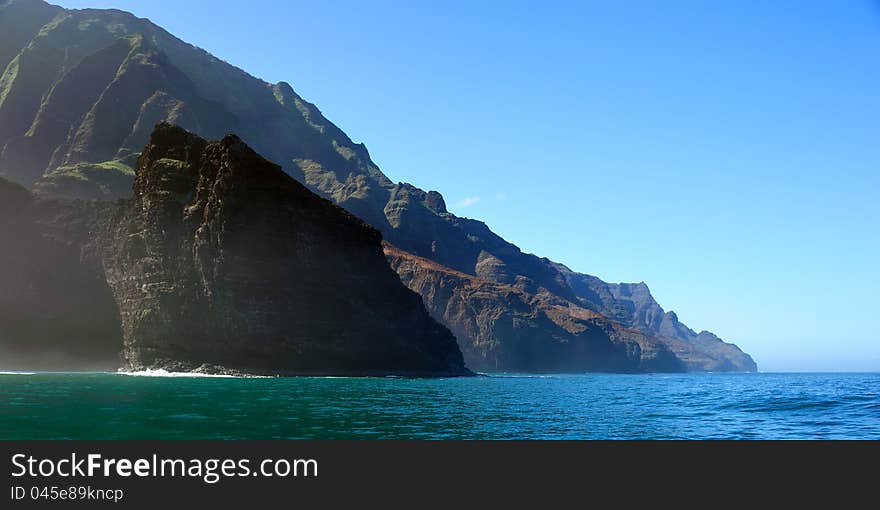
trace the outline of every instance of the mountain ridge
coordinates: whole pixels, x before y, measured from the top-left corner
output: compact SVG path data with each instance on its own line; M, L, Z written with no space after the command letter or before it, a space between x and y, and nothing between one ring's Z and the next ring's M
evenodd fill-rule
M517 288L463 273L401 250L386 242L384 246L385 254L405 285L422 295L425 303L434 318L450 327L457 337L467 365L473 370L492 371L503 367L506 371L525 372L573 372L594 371L617 372L680 372L687 368L664 343L633 330L625 328L599 314L577 306L548 292L533 295ZM468 313L477 308L479 313Z
M380 231L387 241L404 251L463 273L517 289L529 295L550 294L652 336L670 336L679 351L696 350L689 367L694 370L756 370L753 360L737 348L709 334L700 337L652 301L623 296L621 288L523 251L494 233L484 222L450 214L440 193L389 180L371 160L365 145L354 142L313 105L299 96L287 82L270 84L179 39L149 21L121 11L89 10L76 11L48 7L40 0L12 0L0 6L0 28L11 25L12 7L20 26L34 27L51 13L51 20L45 22L17 53L7 47L0 50L0 56L14 53L0 78L0 125L8 126L0 132L0 173L28 186L40 197L112 200L127 197L138 152L154 123L168 121L212 140L233 132L314 192L338 204ZM67 89L82 89L89 84L98 98L75 105L61 101ZM104 80L89 66L108 66L107 76L118 60L114 73ZM76 40L76 52L63 51ZM55 104L67 104L69 111L58 110ZM474 339L458 339L464 346ZM19 35L6 46L25 38Z

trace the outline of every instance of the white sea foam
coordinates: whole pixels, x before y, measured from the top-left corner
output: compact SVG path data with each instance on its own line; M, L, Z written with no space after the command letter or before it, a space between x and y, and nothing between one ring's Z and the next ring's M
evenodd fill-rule
M31 372L11 371L0 371L0 375L35 375L35 372Z
M193 372L172 372L162 369L147 369L149 370L135 371L117 371L118 374L130 376L149 377L195 377L218 378L232 378L237 376L222 374L208 374Z
M549 379L558 377L558 375L546 374L532 374L510 373L488 373L478 372L477 375L495 378L509 378L516 379L520 378L527 379Z

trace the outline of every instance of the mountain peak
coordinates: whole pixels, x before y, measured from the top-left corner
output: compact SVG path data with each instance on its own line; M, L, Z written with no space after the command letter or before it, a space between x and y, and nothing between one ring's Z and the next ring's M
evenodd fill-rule
M278 81L275 86L280 90L292 93L294 93L294 89L292 87L288 82L284 81Z
M439 192L431 190L426 194L424 202L427 207L433 211L439 214L443 214L447 213L445 201L442 195Z

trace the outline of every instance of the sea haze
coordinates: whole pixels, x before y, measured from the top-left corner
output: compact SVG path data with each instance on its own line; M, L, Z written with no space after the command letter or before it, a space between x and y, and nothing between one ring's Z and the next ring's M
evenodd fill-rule
M540 375L503 374L486 377L435 379L371 378L211 378L165 373L137 377L108 373L1 373L0 378L0 439L579 439L880 439L880 373L801 373L624 375L620 374Z

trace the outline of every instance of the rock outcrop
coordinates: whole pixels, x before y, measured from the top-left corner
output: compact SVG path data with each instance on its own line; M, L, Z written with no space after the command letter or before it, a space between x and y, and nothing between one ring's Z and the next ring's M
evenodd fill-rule
M684 366L665 344L640 332L628 329L598 314L544 291L536 295L511 286L456 271L408 253L386 243L385 254L403 282L411 289L421 294L432 316L450 327L456 336L468 366L480 371L541 372L573 372L596 371L621 372L681 372Z
M561 264L554 264L574 291L580 304L585 307L631 328L636 329L661 340L683 361L689 371L728 371L757 372L757 366L753 359L733 344L725 342L709 331L697 333L679 321L677 314L672 311L666 312L655 300L645 282L612 284L595 277L574 272Z
M380 233L323 198L318 197L232 135L212 144L169 124L158 125L137 164L133 198L123 204L111 223L105 258L107 279L119 305L124 340L123 365L129 369L161 368L191 370L206 366L251 373L448 376L468 374L451 332L428 316L419 296L403 286L382 257Z
M380 233L341 208L309 191L232 134L212 144L175 126L159 124L138 160L133 197L114 203L37 200L22 187L0 179L0 333L0 367L10 369L122 368L126 370L160 369L212 373L287 375L370 375L451 376L470 375L452 333L429 316L418 295L404 287L383 256Z

